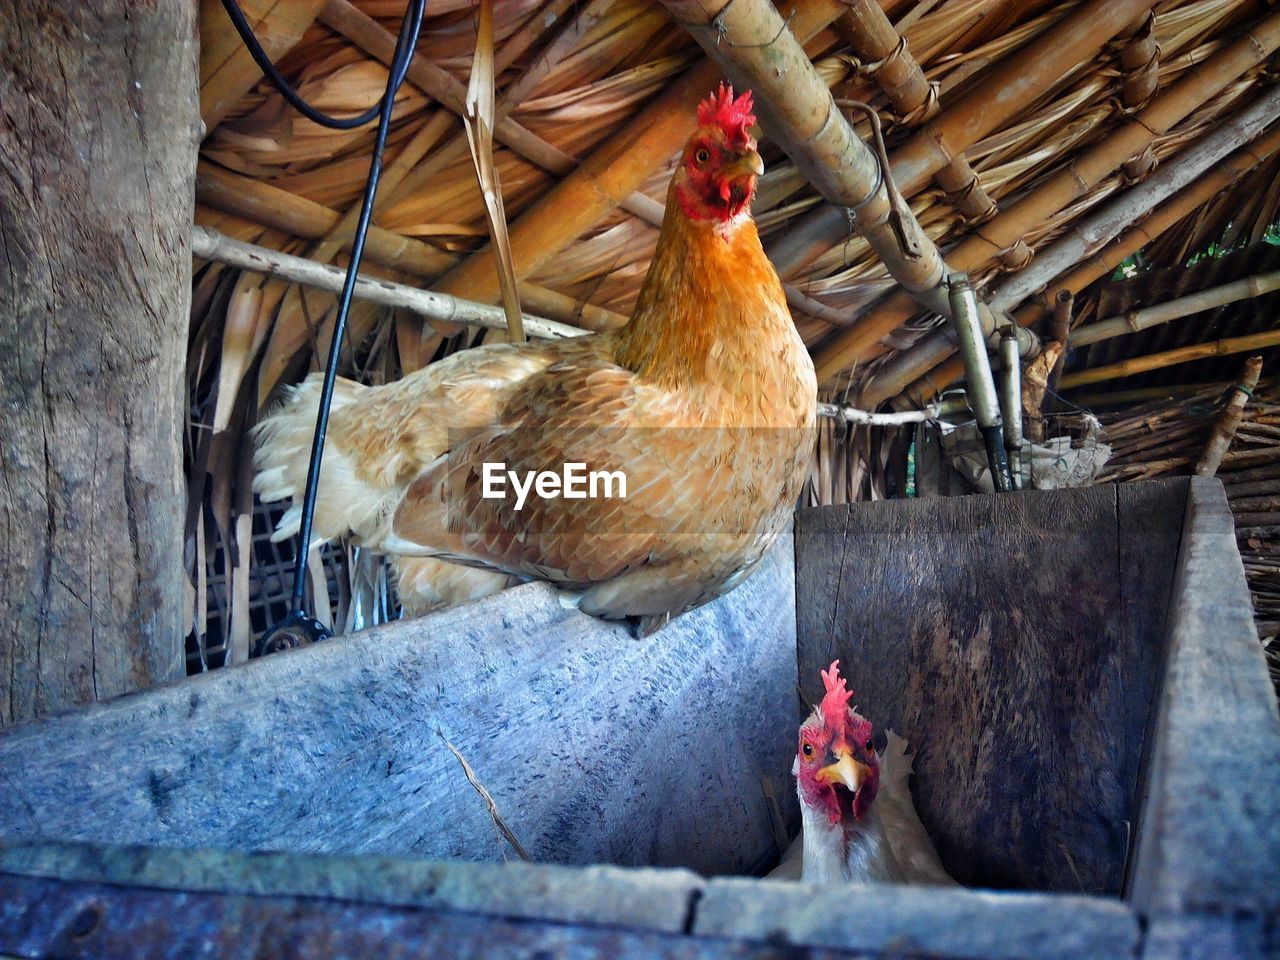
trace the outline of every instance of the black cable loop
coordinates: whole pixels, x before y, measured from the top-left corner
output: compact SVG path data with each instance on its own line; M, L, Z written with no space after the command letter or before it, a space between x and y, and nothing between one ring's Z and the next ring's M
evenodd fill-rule
M379 117L382 106L381 100L356 117L348 118L337 118L324 113L305 101L279 72L259 43L236 0L222 0L223 6L246 47L257 65L286 100L308 119L331 129L348 130L360 127ZM401 36L392 59L391 75L388 90L395 91L402 83L412 57L406 57L400 65L401 43L405 33L405 26L402 22ZM420 0L411 0L405 16L405 23L409 21L411 11L426 5ZM423 13L419 12L418 17L420 22ZM416 39L410 49L416 46Z
M396 93L405 76L416 46L425 10L425 0L409 0L389 70L386 92L373 110L379 120L362 205L352 241L349 262L338 304L325 370L301 512L290 612L264 635L257 648L258 655L330 636L329 631L304 612L307 565L327 426L347 320L373 210ZM312 108L288 86L257 43L234 0L222 1L255 60L278 90L308 118L332 128L350 129L372 120L369 112L348 120L336 120Z

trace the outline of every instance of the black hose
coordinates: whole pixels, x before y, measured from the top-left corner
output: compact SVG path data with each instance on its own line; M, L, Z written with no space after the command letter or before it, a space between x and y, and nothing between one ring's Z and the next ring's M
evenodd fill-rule
M991 426L979 427L983 437L995 492L1009 492L1013 489L1012 478L1004 442L1002 425L997 423Z
M378 117L382 108L381 100L356 117L348 118L336 118L322 112L306 102L279 72L259 43L236 0L222 0L223 6L247 49L263 73L292 106L313 122L332 129L349 130L365 125ZM402 44L406 31L403 23L393 58L388 88L392 93L400 87L412 57L408 56L401 61ZM411 15L416 15L420 26L426 0L411 0L405 15L405 24L409 23ZM417 33L415 29L413 43L408 46L409 52L415 48Z
M290 613L263 636L258 647L258 654L329 636L328 630L304 612L307 563L328 420L347 319L375 201L396 92L404 80L416 46L425 10L425 0L409 0L392 60L385 92L380 102L358 117L345 120L329 117L305 102L286 82L263 51L234 0L223 0L223 4L253 57L270 80L292 105L313 121L335 129L352 129L378 117L378 127L359 217L351 245L350 259L339 301L324 376L301 512Z

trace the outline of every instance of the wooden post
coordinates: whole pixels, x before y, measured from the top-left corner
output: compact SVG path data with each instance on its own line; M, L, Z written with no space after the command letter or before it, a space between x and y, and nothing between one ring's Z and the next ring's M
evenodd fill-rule
M190 230L199 121L195 5L181 0L92 0L71 4L50 0L3 1L0 14L0 244L7 265L0 278L0 522L5 560L0 569L0 725L177 678L183 673L184 587L182 556L185 501L181 471L184 369L190 294Z
M1215 474L1236 433L1244 408L1257 385L1262 367L1262 356L1254 356L1247 359L1243 365L1239 382L1235 386L1227 403L1215 419L1204 451L1195 468L1196 475L1209 477Z

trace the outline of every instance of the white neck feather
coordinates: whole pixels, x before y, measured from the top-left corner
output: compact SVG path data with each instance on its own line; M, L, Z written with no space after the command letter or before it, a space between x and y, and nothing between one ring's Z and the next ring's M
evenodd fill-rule
M811 809L801 797L803 851L802 880L821 883L901 883L902 875L884 833L880 818L873 805L862 820L848 825L843 823L831 824L825 813Z

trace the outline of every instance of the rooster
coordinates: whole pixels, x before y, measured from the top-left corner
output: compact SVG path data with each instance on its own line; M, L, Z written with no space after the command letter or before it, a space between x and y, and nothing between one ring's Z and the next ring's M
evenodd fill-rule
M821 673L826 693L822 701L800 728L796 758L793 767L802 814L802 833L770 876L823 883L907 883L931 885L953 885L916 814L908 786L911 768L904 740L889 731L883 757L876 753L873 725L848 705L852 695L840 673L838 659Z
M764 253L749 209L763 165L753 135L752 97L722 86L698 106L696 130L683 151L671 181L658 243L629 324L614 332L558 341L488 345L451 356L390 384L370 388L345 379L336 383L315 516L316 543L349 534L365 546L395 557L402 605L410 615L497 591L515 580L543 579L554 584L583 611L606 619L637 618L642 633L726 591L757 562L788 522L812 454L816 408L815 370L792 322L780 281ZM314 373L255 429L255 489L266 502L294 498L273 536L277 540L296 534L321 383ZM529 497L517 510L512 496L494 498L485 464L502 464L515 478L571 463L625 476L626 498Z

